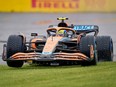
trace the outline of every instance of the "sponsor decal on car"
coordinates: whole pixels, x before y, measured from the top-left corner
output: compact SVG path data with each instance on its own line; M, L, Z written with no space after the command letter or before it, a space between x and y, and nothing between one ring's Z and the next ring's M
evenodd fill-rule
M76 30L89 30L94 29L94 26L92 25L75 25L73 29Z
M42 54L47 55L52 54L52 52L42 52Z

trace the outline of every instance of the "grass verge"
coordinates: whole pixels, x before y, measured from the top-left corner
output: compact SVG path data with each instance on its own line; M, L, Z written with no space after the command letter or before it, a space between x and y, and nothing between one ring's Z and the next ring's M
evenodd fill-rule
M98 63L98 65L96 66L92 66L84 67L75 65L77 66L35 66L25 65L21 68L11 68L5 65L0 65L0 87L116 87L116 62L101 62L103 63Z

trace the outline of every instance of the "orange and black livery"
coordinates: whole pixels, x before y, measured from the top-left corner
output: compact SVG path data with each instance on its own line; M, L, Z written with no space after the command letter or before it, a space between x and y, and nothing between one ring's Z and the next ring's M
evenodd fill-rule
M50 25L46 31L47 32L47 36L36 34L38 33L31 33L32 39L31 37L29 41L26 41L26 36L22 34L18 35L10 35L6 44L4 44L3 49L2 59L7 62L7 65L11 67L22 67L23 64L27 62L34 64L47 65L57 65L74 64L89 65L96 65L98 61L112 61L113 59L113 45L112 38L109 36L98 36L99 28L98 26L94 25L73 25L75 24L67 25L69 24L65 23L65 20L68 20L68 18L62 17L57 19L62 21L57 25ZM93 35L89 33L94 33Z

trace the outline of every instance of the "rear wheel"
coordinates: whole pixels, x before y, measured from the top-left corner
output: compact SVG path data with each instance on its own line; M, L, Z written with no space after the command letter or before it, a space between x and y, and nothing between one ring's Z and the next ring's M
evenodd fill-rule
M23 42L23 38L21 36L17 35L13 35L9 36L7 43L7 59L8 59L14 54L18 52L24 52L26 49L25 43ZM8 60L7 63L8 66L11 67L22 67L22 66L24 62L22 61L14 61Z
M82 62L82 66L92 65L96 65L97 63L97 54L96 45L96 41L94 36L85 36L87 37L82 37L80 43L80 49L81 53L82 53L89 57L90 59L90 61L84 61ZM91 58L90 51L90 46L94 47L93 48L93 52L95 52L93 54L93 58Z
M101 61L113 61L113 42L111 37L109 36L98 36L96 40L97 40L97 44L98 56L98 60Z

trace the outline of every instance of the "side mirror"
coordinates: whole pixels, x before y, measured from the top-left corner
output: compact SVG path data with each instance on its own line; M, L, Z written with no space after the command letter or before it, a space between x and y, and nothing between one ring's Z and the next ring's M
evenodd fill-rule
M31 33L31 36L38 36L38 34L36 33Z

